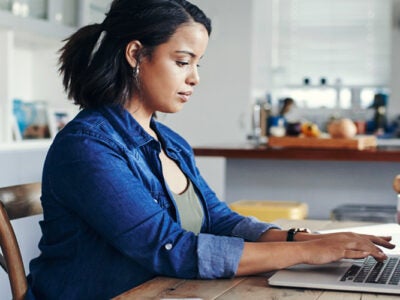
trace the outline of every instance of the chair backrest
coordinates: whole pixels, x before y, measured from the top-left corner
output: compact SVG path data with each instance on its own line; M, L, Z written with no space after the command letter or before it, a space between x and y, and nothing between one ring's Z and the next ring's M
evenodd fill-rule
M0 253L0 264L7 273L10 284L12 299L17 300L24 299L28 287L25 270L22 258L25 250L32 250L30 249L22 249L22 255L16 236L19 230L23 229L26 233L22 235L19 231L21 236L32 242L31 236L36 237L38 228L33 226L32 222L37 223L39 217L42 212L42 209L40 201L41 187L41 182L23 184L5 187L0 187L0 245L2 252L2 256ZM5 292L0 289L0 298L6 297L9 298L9 291ZM21 244L26 245L25 240L20 240ZM9 221L13 219L14 225ZM35 247L30 248L38 248L36 243ZM28 258L31 258L29 254Z
M10 283L12 294L14 300L20 300L24 299L28 288L24 267L19 247L13 228L11 224L4 205L1 201L0 203L0 244L3 255L2 261L6 264L3 266L7 271Z
M35 182L33 183L29 183L23 184L4 187L0 187L0 200L4 203L8 215L10 220L12 220L42 213L42 208L40 200L41 190L41 182Z

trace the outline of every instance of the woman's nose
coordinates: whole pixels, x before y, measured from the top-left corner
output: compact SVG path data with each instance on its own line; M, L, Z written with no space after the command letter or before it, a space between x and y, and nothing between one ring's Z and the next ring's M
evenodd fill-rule
M187 79L187 83L192 86L195 86L199 84L200 80L199 72L198 71L198 67L196 66L192 68L192 70L189 75Z

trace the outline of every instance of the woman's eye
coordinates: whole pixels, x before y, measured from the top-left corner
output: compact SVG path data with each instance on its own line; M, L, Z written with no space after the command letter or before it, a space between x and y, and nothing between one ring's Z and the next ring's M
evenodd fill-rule
M176 61L177 65L180 66L185 66L189 65L189 62L181 61Z

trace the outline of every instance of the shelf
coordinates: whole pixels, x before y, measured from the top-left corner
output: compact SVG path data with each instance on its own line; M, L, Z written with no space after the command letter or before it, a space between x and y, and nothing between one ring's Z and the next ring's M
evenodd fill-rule
M10 152L15 150L24 151L31 149L42 151L48 148L51 142L50 140L26 140L14 142L12 134L12 119L13 98L20 98L26 101L37 99L50 101L52 99L62 99L66 98L61 82L58 76L57 63L58 51L64 44L64 40L74 34L79 27L89 23L90 5L94 0L47 0L39 4L46 5L46 18L34 18L35 12L31 12L31 16L24 17L4 8L0 9L0 122L0 152ZM64 104L56 104L59 109L66 107L67 102ZM37 5L34 3L29 1L29 5ZM14 12L18 12L15 7Z
M26 17L27 18L16 16L8 11L0 10L0 29L7 29L15 31L16 37L16 45L21 46L38 47L42 47L50 44L54 44L55 41L61 41L69 36L76 31L76 28L60 24L43 19L37 19Z
M4 143L0 143L0 153L4 152L17 151L22 150L20 151L29 150L36 150L34 149L41 150L39 149L47 150L50 146L52 142L52 139L38 139L36 140L27 140L16 142Z

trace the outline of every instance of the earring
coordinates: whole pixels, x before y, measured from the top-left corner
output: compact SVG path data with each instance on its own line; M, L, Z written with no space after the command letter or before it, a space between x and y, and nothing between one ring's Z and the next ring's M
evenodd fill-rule
M139 74L140 69L139 71L139 65L135 66L132 70L133 72L132 74L134 78L136 78L140 75Z

